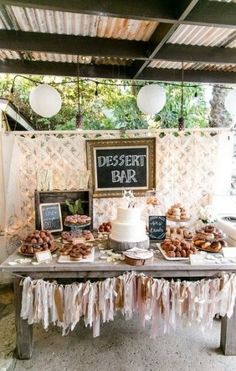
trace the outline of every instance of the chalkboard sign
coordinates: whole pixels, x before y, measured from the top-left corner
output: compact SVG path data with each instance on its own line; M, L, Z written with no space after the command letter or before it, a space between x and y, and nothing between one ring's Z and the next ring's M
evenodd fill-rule
M61 208L59 203L42 203L44 204L40 204L40 213L41 223L42 229L48 230L52 232L62 231L63 229L62 223Z
M113 194L117 191L121 191L125 189L130 189L144 192L151 188L155 187L155 138L148 138L146 139L128 139L97 141L88 141L88 156L91 161L90 166L92 170L93 178L92 184L93 184L95 196L102 192L103 197L117 196L121 194Z
M161 241L165 239L166 235L166 217L164 216L149 216L149 236L150 240L156 240Z

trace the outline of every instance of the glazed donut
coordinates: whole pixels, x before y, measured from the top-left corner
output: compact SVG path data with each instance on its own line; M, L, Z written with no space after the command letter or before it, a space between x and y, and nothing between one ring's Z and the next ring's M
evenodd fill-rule
M198 247L202 247L202 246L205 242L205 240L199 239L194 241L194 245Z
M213 241L210 246L211 249L217 251L219 251L221 249L221 245L219 241Z
M226 241L224 240L219 240L218 242L220 243L222 247L227 247L228 245Z
M208 225L204 228L205 232L209 233L213 233L215 231L215 227L211 225Z
M211 248L211 243L209 242L204 242L201 246L202 249L209 249L210 246Z
M184 230L183 233L185 239L192 239L193 237L192 233L190 231Z

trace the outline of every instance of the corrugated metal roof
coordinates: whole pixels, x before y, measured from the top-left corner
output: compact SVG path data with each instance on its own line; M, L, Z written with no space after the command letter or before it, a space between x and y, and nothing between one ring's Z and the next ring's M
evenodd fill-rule
M213 2L215 1L218 2L223 2L232 3L236 3L236 0L209 0Z
M77 63L77 55L70 55L51 53L46 53L32 52L27 54L27 58L38 61L60 62L65 63ZM115 58L103 57L79 56L79 64L90 64L91 62L96 64L117 65L130 65L134 60L127 59ZM0 50L0 60L11 59L20 59L21 57L19 52L13 51L4 50Z
M19 52L13 51L4 50L0 50L0 60L11 59L21 59Z
M184 69L187 70L202 70L215 71L236 72L236 64L223 64L203 63L199 63L193 62L195 63L190 62L192 63L184 63ZM180 62L172 62L161 60L155 60L150 63L149 67L155 68L172 69L179 69L179 71L182 67L182 63Z
M176 62L161 60L153 60L148 67L157 68L174 69L182 69L182 63L180 62ZM194 65L194 63L184 63L184 68L187 69L188 69Z
M33 60L40 61L58 62L69 63L77 63L77 55L55 54L57 53L45 53L33 52L31 53L30 53ZM84 64L89 64L92 62L96 64L128 65L128 64L132 63L132 60L123 59L117 58L111 58L93 57L87 56L89 57L79 57L79 63Z
M125 65L127 66L132 64L133 60L129 59L114 58L110 57L95 57L94 59L93 57L93 62L98 65L98 64L113 65Z
M51 33L97 37L115 38L141 41L148 41L158 24L158 22L127 19L102 16L98 16L79 14L66 12L38 9L17 7L15 6L7 6L6 9L8 14L16 28L27 32L36 32Z
M227 45L227 47L234 48L236 48L236 37L234 40Z
M6 28L2 19L1 18L0 16L0 29L6 29Z
M170 38L167 43L180 44L190 45L205 46L221 46L225 44L233 35L236 31L234 29L219 27L198 26L192 25L180 25Z
M38 61L60 62L67 63L77 63L77 55L70 55L53 53L35 52L31 52L30 55L33 60ZM87 64L91 63L92 57L82 57L84 58L79 57L79 63Z

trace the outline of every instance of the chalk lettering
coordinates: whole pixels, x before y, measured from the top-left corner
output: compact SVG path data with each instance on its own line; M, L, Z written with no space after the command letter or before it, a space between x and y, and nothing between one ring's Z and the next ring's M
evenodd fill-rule
M135 170L131 169L127 169L129 170L124 170L118 171L120 170L114 170L111 172L112 176L112 183L117 183L124 184L137 183L136 174Z
M105 156L99 156L97 157L97 161L98 167L117 167L117 166L121 167L125 165L126 167L130 166L143 167L145 166L145 161L146 155L125 155L123 154L119 156L118 155L112 156L111 155Z

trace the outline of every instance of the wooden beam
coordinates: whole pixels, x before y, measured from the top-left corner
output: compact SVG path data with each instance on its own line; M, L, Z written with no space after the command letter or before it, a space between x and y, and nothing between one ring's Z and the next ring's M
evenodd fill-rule
M29 74L67 76L77 76L77 64L73 63L45 62L10 60L3 61L0 61L0 73ZM97 78L126 79L132 79L133 74L132 67L126 66L102 65L86 65L80 64L80 77ZM184 82L209 83L236 83L236 73L232 72L219 72L196 70L198 71L190 70L185 70L184 75ZM169 69L164 69L148 68L140 74L137 80L164 81L181 81L181 70Z
M199 2L189 15L185 19L183 23L192 24L214 26L220 26L234 28L236 27L236 4L232 2L228 3L224 2L200 0Z
M65 54L70 54L84 56L111 57L116 57L130 59L146 59L147 56L146 51L148 43L140 41L118 40L103 38L82 36L66 35L52 34L31 32L13 31L0 30L0 49L3 49L19 51L30 51L45 52Z
M1 4L6 5L10 5L22 7L26 7L59 11L104 16L145 20L158 20L164 22L176 21L175 16L175 9L172 0L144 0L146 1L138 0L135 1L131 0L116 0L112 1L96 0L72 0L68 1L62 0L1 0Z
M134 75L134 79L138 77L141 72L147 67L150 61L158 52L176 30L179 24L180 23L172 24L166 24L162 23L164 24L159 24L149 41L149 61L141 62L136 60L133 64L133 68L135 72ZM199 0L179 0L178 5L176 10L178 17L178 23L185 19L192 10L196 5Z
M227 83L231 84L236 83L236 72L207 71L201 70L184 70L184 82L208 83ZM176 82L181 81L182 75L181 70L173 69L146 68L139 76L138 79L148 81L148 80L153 81L171 81Z
M158 59L170 61L177 61L210 63L218 64L223 64L227 63L232 64L236 64L236 56L235 49L231 48L217 47L211 47L197 46L174 44L165 44L155 56L155 59Z
M72 63L50 62L19 60L6 60L4 61L0 61L0 73L28 74L43 75L68 76L77 76L77 63ZM130 67L113 65L96 65L80 64L79 73L80 71L80 77L103 78L120 79L131 79L130 71Z

